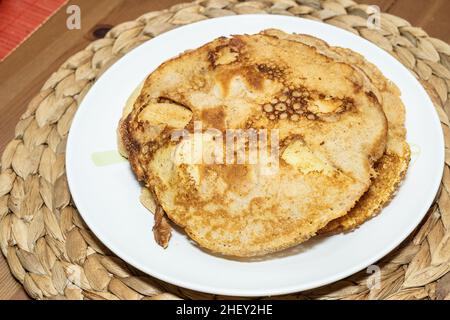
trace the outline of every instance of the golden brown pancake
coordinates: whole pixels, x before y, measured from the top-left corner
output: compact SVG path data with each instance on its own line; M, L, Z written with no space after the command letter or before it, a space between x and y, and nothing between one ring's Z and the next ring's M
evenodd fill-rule
M375 164L386 151L387 121L378 98L379 94L363 72L344 62L337 62L308 45L268 35L259 34L216 39L202 47L184 54L163 64L148 77L130 113L126 112L119 126L120 142L138 179L143 182L171 220L183 228L200 246L220 254L239 256L255 256L277 251L300 243L310 238L331 221L346 215L371 185ZM201 121L203 128L203 150L193 152L194 158L203 159L211 157L211 150L217 150L217 132L225 138L227 129L241 129L268 130L269 134L277 133L279 138L278 166L272 165L273 172L263 163L213 163L181 161L189 158L189 151L199 140L194 133L195 121ZM172 133L185 129L185 139L172 140ZM249 139L244 137L242 148L248 155L251 151Z
M405 116L405 108L400 98L400 92L394 84L384 77L377 67L366 60L360 55L351 50L337 47L331 47L324 41L308 35L290 35L278 30L264 30L265 34L284 39L300 42L315 48L321 53L337 61L345 62L362 71L377 89L378 97L388 121L388 135L386 152L378 161L375 166L375 173L370 188L361 198L353 209L346 215L330 222L327 226L320 230L319 233L328 233L352 230L380 212L383 207L391 200L405 175L410 161L410 148L406 141Z

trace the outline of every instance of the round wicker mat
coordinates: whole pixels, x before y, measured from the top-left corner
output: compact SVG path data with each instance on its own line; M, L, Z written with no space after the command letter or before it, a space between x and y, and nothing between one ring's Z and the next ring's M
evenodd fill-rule
M440 40L429 37L423 30L414 27L401 18L387 14L381 14L381 30L372 30L367 27L367 6L358 4L350 0L273 0L251 1L223 0L198 1L177 5L167 10L148 13L134 20L116 26L102 39L92 42L88 47L69 58L46 82L39 93L31 102L16 127L14 140L8 144L1 158L0 191L0 246L13 274L22 284L31 297L38 299L119 299L224 298L195 292L167 284L143 274L116 257L96 239L83 221L72 203L65 174L65 144L72 117L84 96L100 74L121 56L136 46L170 29L204 19L234 14L261 13L292 15L326 22L360 35L391 53L418 77L431 96L440 117L445 135L447 160L441 191L421 226L397 249L371 269L374 274L364 270L346 279L322 288L282 297L300 299L450 299L450 133L448 115L450 111L450 46ZM374 281L380 275L381 282Z

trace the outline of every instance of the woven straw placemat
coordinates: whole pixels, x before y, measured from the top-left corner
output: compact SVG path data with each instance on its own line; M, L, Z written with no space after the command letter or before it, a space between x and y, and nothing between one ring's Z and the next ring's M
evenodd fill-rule
M447 160L440 193L420 227L396 250L377 263L382 280L377 286L371 274L364 270L346 279L325 287L282 297L300 299L450 299L450 133L448 115L450 111L450 46L442 41L429 37L422 29L414 27L401 18L387 14L381 14L381 30L367 28L367 6L358 4L350 0L274 0L252 1L222 0L197 1L174 6L167 10L148 13L134 20L116 26L102 39L92 42L88 47L72 56L51 76L31 102L16 127L15 138L7 146L1 158L0 191L0 246L13 274L22 284L30 296L37 299L120 299L223 298L175 287L147 276L116 257L98 241L82 220L71 199L65 173L65 145L72 118L79 104L99 75L124 54L138 45L170 29L204 19L228 15L254 13L282 14L323 21L345 29L369 40L390 53L404 64L421 82L430 94L441 120L445 136Z

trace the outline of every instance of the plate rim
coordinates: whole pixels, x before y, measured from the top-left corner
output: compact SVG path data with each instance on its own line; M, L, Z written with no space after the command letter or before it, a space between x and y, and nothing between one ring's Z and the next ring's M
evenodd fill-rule
M395 61L399 68L403 69L416 84L418 89L424 92L429 103L433 108L432 112L434 124L440 126L438 143L440 152L440 174L434 177L433 183L434 189L428 193L427 201L423 202L422 214L411 225L409 229L399 233L395 241L390 241L391 245L382 250L377 254L355 266L344 271L306 285L294 285L277 288L252 290L243 288L238 292L231 290L211 287L171 277L147 267L137 262L134 258L113 245L92 227L93 224L88 215L83 213L86 209L82 209L83 204L73 187L74 179L70 169L75 158L71 151L71 147L74 143L74 131L70 130L67 138L66 155L66 172L68 184L73 201L79 213L89 228L101 242L120 258L129 264L151 276L180 287L211 294L233 296L247 297L272 296L304 291L320 287L343 279L365 268L378 261L399 246L417 227L423 219L436 198L441 183L445 165L444 138L440 120L434 105L427 91L403 64L383 49L369 41L346 30L325 23L302 18L273 14L246 14L233 16L217 17L188 24L166 32L143 43L146 44L159 37L163 37L169 34L178 32L186 27L212 21L242 19L249 17L259 17L291 20L296 19L319 25L325 25L334 31L343 32L376 49L380 53ZM76 124L86 99L91 93L98 81L131 52L140 48L141 44L114 62L94 83L78 107L72 121L71 128Z

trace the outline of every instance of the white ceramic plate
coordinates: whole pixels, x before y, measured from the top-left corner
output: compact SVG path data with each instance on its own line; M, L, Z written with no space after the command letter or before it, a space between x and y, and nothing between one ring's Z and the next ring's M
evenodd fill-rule
M77 112L70 131L67 148L67 174L71 192L78 209L88 225L101 241L120 257L137 268L153 276L176 285L204 292L238 296L258 296L290 293L317 287L339 280L371 265L399 245L421 221L435 196L442 176L444 159L444 143L439 119L430 100L425 91L408 70L387 53L365 40L350 33L329 25L298 18L270 15L243 15L208 20L182 27L159 36L143 44L118 61L96 82L83 101ZM407 110L406 125L408 132L408 142L412 145L413 157L406 178L397 195L381 214L353 232L310 241L283 255L276 255L260 261L236 261L213 256L199 249L183 233L175 232L166 251L154 242L152 231L153 217L139 202L140 187L126 161L120 161L114 164L100 163L98 158L105 157L107 163L116 153L116 128L126 100L143 79L163 62L187 49L196 48L218 37L233 34L252 34L268 28L276 28L289 32L309 34L323 39L332 45L349 48L360 53L381 69L385 76L395 82L402 92L402 98Z

